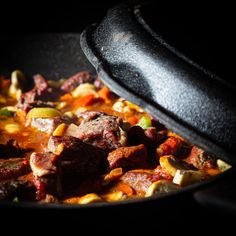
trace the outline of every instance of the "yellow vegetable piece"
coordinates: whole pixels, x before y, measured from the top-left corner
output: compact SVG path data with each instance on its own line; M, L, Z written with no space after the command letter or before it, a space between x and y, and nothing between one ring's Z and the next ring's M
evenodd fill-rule
M99 202L103 201L101 197L94 193L89 193L91 194L87 194L83 196L80 198L78 203L81 204L87 204L92 203Z
M45 107L41 107L39 108L34 108L29 111L27 115L27 118L49 118L61 116L61 113L57 110L53 108Z
M5 131L11 134L17 133L20 132L21 129L19 124L15 123L9 123L11 124L6 124L4 127Z
M74 89L71 93L74 98L76 98L84 96L91 94L95 94L96 92L96 87L92 84L89 83L85 83L78 86L78 87Z
M57 127L54 131L52 135L53 136L63 136L67 128L67 125L64 123L63 123L58 126Z

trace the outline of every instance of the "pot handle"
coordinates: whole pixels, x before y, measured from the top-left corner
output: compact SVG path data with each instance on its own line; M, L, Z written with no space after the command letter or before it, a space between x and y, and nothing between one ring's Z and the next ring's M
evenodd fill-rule
M200 204L206 207L218 208L218 209L232 213L236 215L236 170L234 167L232 170L228 171L230 173L225 173L225 176L213 182L212 185L208 185L202 190L196 191L193 195L194 199Z

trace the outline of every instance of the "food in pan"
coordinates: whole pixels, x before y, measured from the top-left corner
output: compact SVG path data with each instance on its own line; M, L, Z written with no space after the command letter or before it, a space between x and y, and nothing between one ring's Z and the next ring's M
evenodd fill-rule
M42 203L81 204L118 201L152 196L178 190L186 186L205 180L230 168L227 163L193 145L169 130L156 119L136 105L118 96L102 83L101 79L87 72L80 72L69 78L56 81L46 80L43 76L38 74L33 77L34 84L30 84L21 71L16 70L12 73L11 78L0 76L0 201L30 201Z

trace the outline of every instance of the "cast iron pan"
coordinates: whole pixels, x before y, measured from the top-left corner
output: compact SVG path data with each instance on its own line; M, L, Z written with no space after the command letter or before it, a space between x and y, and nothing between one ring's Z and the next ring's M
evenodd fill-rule
M0 36L0 70L1 74L10 75L11 71L18 68L24 72L28 78L37 73L41 73L47 78L56 80L64 77L68 77L81 70L89 70L94 71L93 67L86 59L80 47L80 34L50 34L48 35L22 35L12 37L4 36ZM195 202L215 206L236 212L234 183L235 174L232 170L203 183L190 186L176 193L168 194L161 196L154 196L148 199L135 200L113 203L104 203L84 206L78 205L64 206L66 205L43 205L31 203L16 203L18 204L3 202L1 204L1 208L9 209L9 207L13 208L30 209L41 209L39 210L49 209L62 211L70 210L74 210L87 217L86 219L97 216L102 212L108 213L108 219L111 209L119 209L118 211L122 216L124 220L129 219L130 215L123 213L131 210L135 218L143 216L143 209L148 214L156 214L156 212L166 212L166 208L175 211L186 209L203 209ZM128 91L125 91L124 95L127 95ZM133 93L130 93L130 97L133 97ZM156 219L159 217L156 215Z
M24 35L11 37L3 36L0 39L0 50L1 54L0 63L0 70L1 74L10 75L11 71L18 68L22 70L29 78L36 73L40 73L47 78L56 80L62 78L68 77L81 70L89 70L94 72L93 68L84 55L80 47L79 38L80 40L80 34L46 34L42 35ZM165 212L167 208L177 209L180 208L183 212L183 206L188 209L194 206L199 207L195 201L211 206L223 208L227 207L228 210L236 212L234 183L235 175L234 171L232 170L203 183L190 186L178 192L161 196L154 196L148 199L136 200L105 204L104 203L84 206L78 205L52 205L54 204L43 205L31 203L15 203L2 202L0 207L29 208L47 209L72 210L78 210L83 211L83 216L86 211L87 217L91 217L90 213L94 214L94 208L98 212L110 211L110 208L126 209L131 209L138 217L138 212L144 209L150 213L157 210L161 212L161 208Z

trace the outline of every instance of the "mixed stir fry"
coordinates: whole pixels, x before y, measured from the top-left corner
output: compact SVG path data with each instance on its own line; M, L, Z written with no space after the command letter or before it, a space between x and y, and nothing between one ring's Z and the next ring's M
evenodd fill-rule
M177 190L185 186L202 181L218 174L230 168L227 163L191 144L165 127L156 119L135 104L121 98L114 93L97 77L86 72L80 72L68 79L56 81L46 80L43 76L38 74L33 77L34 84L30 88L30 84L23 74L19 70L12 72L11 79L0 75L0 200L16 201L33 201L43 203L84 204L99 202L103 201L108 202L151 196Z

